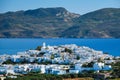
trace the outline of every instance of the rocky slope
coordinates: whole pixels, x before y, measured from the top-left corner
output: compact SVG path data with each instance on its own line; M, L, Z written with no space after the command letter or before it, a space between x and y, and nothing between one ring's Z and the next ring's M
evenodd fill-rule
M76 38L120 38L120 9L118 8L106 8L102 9L92 12L82 15L71 13L64 8L60 7L56 7L58 8L41 8L33 10L21 11L13 12L9 12L2 14L0 14L0 37L3 38L14 38L16 37L23 38L21 37L30 38L28 37L33 38L31 37L38 38L53 38L57 37Z

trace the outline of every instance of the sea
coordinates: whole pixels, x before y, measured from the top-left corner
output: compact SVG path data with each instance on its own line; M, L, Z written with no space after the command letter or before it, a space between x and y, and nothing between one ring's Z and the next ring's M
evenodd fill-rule
M102 51L105 53L107 53L114 56L120 56L120 39L83 39L79 38L81 39L77 38L0 38L0 55L6 54L13 55L11 54L16 54L18 52L22 52L30 49L34 49L38 46L42 46L42 43L45 42L46 44L47 45L52 46L56 46L68 44L75 44L79 46L86 46L91 48L95 50Z

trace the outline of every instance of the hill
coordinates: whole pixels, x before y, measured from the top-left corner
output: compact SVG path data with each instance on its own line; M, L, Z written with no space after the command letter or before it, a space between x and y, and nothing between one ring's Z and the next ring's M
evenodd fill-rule
M9 12L1 14L0 15L0 37L3 38L33 38L31 37L38 38L54 38L58 37L73 38L120 38L120 9L118 8L106 8L102 9L92 12L82 15L72 13L61 7L56 7L58 8L41 8L33 10L21 11L13 12Z
M81 38L79 37L84 38L120 38L120 22L119 24L120 20L120 9L114 8L104 8L106 9L102 9L92 12L88 13L84 15L83 15L76 19L77 22L76 25L73 26L69 28L63 32L62 36L64 35L66 37L74 37Z
M53 37L58 37L59 34L66 29L73 25L74 21L73 23L72 19L80 16L77 14L71 13L66 10L66 9L59 7L57 8L41 8L33 10L22 11L12 12L8 12L4 14L0 14L0 37L9 37L7 38L12 37L40 37L44 38Z

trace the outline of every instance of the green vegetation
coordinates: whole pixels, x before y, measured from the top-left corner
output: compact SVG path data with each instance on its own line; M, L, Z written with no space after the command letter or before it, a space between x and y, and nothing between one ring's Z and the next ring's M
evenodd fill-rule
M16 64L20 64L29 63L24 59L23 59L18 62L14 62L10 59L7 60L2 63L5 64L14 64L12 65ZM34 61L33 63L35 63Z
M92 78L87 77L89 78L74 78L62 79L65 80L95 80Z
M112 66L113 70L112 68L112 74L111 72L112 78L120 78L120 61L118 62L117 62L114 64L113 62Z
M60 75L46 74L32 73L26 74L28 75L19 76L15 79L8 78L5 80L61 80L69 78L73 79L76 78L80 78L85 77L83 78L92 77L93 73L92 75L90 71L89 73L85 72L87 73L74 74L70 74Z
M55 55L53 53L51 56L51 59L54 59Z
M65 52L67 52L71 54L72 52L73 51L67 48L65 48Z
M80 56L76 56L78 57L75 59L80 60Z
M108 79L111 80L120 80L120 78L115 78L117 79Z
M56 75L48 74L41 74L32 73L25 75L21 76L17 76L19 77L15 79L11 78L7 78L6 80L62 80L62 77Z
M5 64L17 64L9 59L6 61L2 63Z
M96 61L99 62L103 62L105 61L101 58L100 58Z
M13 62L12 60L8 60L2 63L5 64L14 64L12 65L17 64L21 64L32 63L43 64L47 65L48 64L52 64L52 62L47 60L45 61L41 60L43 61L39 62L38 61L36 58L33 62L28 62L27 60L23 60L18 62Z
M35 49L39 51L41 50L41 46L39 46Z
M38 57L42 57L45 53L46 52L41 52L36 56Z
M89 62L91 63L86 63L81 66L83 67L93 67L94 62Z

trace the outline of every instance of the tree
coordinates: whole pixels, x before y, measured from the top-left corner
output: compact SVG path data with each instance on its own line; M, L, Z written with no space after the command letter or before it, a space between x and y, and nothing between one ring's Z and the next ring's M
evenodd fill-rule
M53 53L51 56L51 59L55 59L53 58L55 57Z
M91 63L86 63L81 66L83 67L93 67L94 62L89 62Z
M36 50L41 51L41 48L43 47L39 46L36 48Z
M112 74L112 77L116 78L120 78L120 62L116 62L116 63L112 65L113 70L112 71L111 76Z
M76 56L78 57L75 59L80 60L80 56Z
M88 67L93 67L94 63L95 62L90 62L89 64L88 62Z
M72 52L73 51L67 48L65 48L65 52L67 52L71 54Z
M101 58L99 58L97 62L103 62L105 61Z
M4 60L3 64L14 64L16 63L10 60L12 59L9 59L5 61Z
M42 57L45 53L46 52L41 52L36 56L38 57Z

